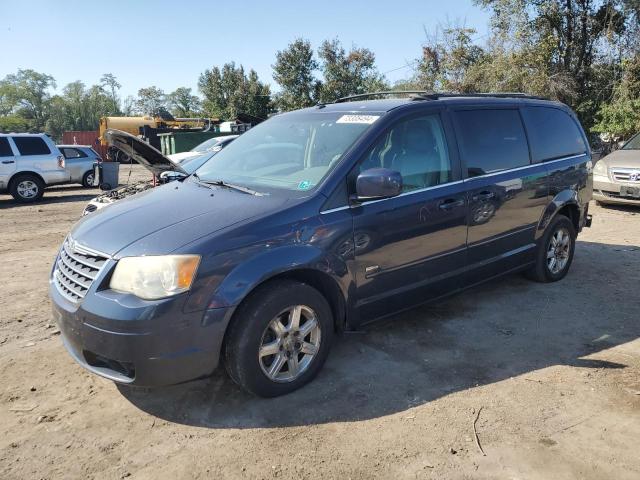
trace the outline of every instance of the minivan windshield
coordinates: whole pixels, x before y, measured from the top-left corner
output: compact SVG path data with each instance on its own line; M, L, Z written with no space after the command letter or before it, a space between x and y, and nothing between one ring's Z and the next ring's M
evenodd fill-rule
M622 148L624 150L640 150L640 133L638 133L627 142Z
M303 111L278 115L249 130L212 158L196 171L199 180L205 182L220 182L249 186L259 191L261 187L299 191L309 191L319 184L342 157L347 150L383 113L356 114L347 112L331 112Z

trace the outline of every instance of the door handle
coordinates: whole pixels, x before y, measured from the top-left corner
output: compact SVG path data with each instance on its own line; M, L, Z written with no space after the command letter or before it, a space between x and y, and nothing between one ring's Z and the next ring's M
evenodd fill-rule
M12 160L11 160L6 160L1 162L4 164L12 164L16 162Z
M476 194L471 198L475 201L482 201L491 199L495 197L495 193L493 192L486 191Z
M438 207L443 210L449 210L457 207L461 207L464 206L464 200L460 199L451 198L441 201L438 205Z

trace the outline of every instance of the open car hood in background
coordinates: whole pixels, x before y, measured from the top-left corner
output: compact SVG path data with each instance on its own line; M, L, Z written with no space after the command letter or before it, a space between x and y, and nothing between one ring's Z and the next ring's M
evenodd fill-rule
M160 175L163 171L176 171L181 173L188 174L178 164L173 162L156 149L138 138L128 133L114 129L109 129L103 134L109 146L115 147L146 168L156 175Z

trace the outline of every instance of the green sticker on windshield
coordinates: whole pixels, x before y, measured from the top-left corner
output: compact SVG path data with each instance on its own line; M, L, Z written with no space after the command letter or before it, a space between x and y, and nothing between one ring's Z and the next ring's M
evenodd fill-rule
M311 188L311 184L310 182L305 180L306 181L301 181L298 185L298 189L301 190L307 190Z

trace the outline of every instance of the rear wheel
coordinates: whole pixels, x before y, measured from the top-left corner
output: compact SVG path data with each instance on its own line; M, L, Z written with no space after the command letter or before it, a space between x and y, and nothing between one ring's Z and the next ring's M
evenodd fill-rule
M21 174L12 180L10 188L10 193L17 202L26 203L34 202L42 198L45 186L44 182L37 176L29 174Z
M92 188L94 187L93 182L94 184L94 173L93 171L89 171L84 174L84 175L82 179L82 185L86 188Z
M575 247L576 231L574 226L570 219L563 215L557 215L548 226L543 236L540 241L536 255L536 263L527 273L528 278L541 282L553 282L562 279L567 274L573 259Z
M292 281L275 281L267 284L257 290L239 307L229 328L224 351L225 366L231 378L244 389L253 394L265 397L272 397L292 392L312 380L321 369L327 357L333 336L333 320L331 310L325 298L315 289L305 284Z

